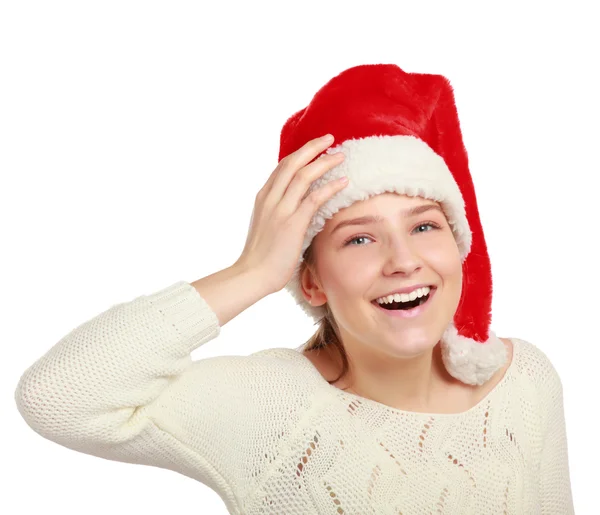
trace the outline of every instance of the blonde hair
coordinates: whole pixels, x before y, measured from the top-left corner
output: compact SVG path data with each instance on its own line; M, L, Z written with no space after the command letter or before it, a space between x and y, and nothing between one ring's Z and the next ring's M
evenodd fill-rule
M325 311L325 315L314 324L318 324L318 329L305 343L303 349L304 351L316 349L321 349L328 348L337 351L342 362L342 370L339 376L335 379L327 382L331 384L340 380L349 371L349 363L347 354L342 344L338 326L327 302L324 306ZM303 259L300 270L300 278L306 269L314 273L316 262L312 242L303 255Z

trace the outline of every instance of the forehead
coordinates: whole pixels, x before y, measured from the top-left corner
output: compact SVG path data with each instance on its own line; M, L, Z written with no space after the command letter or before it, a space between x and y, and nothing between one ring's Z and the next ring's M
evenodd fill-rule
M436 201L419 196L411 196L404 194L400 194L393 192L386 192L381 194L375 195L367 199L355 202L349 206L338 211L327 223L332 223L364 215L373 215L392 216L397 213L401 213L407 209L423 205L440 205Z

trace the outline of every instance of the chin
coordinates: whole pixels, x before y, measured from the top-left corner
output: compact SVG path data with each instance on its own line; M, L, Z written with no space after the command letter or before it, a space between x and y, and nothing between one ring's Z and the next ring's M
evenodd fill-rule
M418 334L408 334L404 333L396 338L385 338L378 344L378 348L389 355L400 358L406 358L415 357L430 351L438 344L441 337L432 337L428 335Z

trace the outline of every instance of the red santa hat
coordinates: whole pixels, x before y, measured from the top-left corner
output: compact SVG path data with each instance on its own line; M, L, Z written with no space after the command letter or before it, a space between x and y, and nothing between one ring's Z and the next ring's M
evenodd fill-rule
M336 145L327 149L326 153L344 152L345 159L312 183L307 194L326 183L344 175L350 178L349 184L320 207L312 219L306 233L300 258L293 276L285 288L308 315L316 321L324 316L326 308L311 306L302 295L299 272L303 254L315 236L334 214L356 202L386 192L417 196L439 202L454 235L461 256L463 276L461 299L453 319L445 330L440 342L445 367L452 376L466 384L483 384L506 363L508 357L504 344L490 328L491 319L492 279L490 261L479 216L475 192L468 165L468 157L463 141L452 87L448 79L436 74L407 73L394 64L366 64L347 69L330 80L315 94L307 107L297 112L287 120L281 131L279 160L297 150L310 140L328 133L335 135Z

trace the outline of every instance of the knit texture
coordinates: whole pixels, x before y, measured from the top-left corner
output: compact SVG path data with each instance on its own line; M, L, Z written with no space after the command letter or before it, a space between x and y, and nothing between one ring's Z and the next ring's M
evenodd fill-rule
M218 494L231 514L401 514L408 515L439 514L544 514L565 515L574 513L570 482L562 388L558 374L546 355L531 343L513 337L513 360L503 379L475 407L458 414L428 414L395 409L331 386L302 352L288 348L271 348L246 356L221 356L192 361L190 352L220 335L219 320L208 304L190 284L182 280L155 293L115 305L72 330L24 372L15 391L16 406L27 424L38 434L65 447L102 458L169 469L200 481Z

